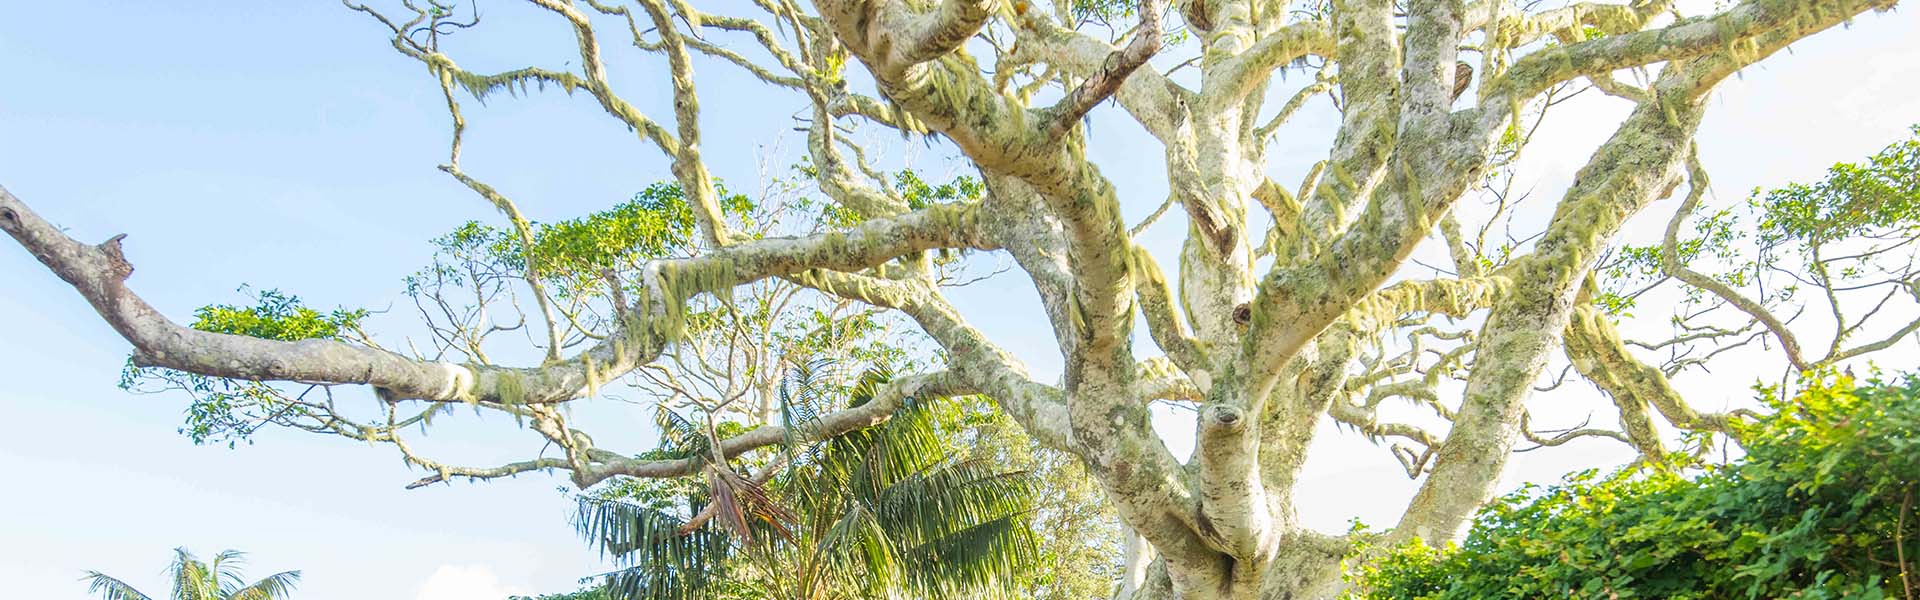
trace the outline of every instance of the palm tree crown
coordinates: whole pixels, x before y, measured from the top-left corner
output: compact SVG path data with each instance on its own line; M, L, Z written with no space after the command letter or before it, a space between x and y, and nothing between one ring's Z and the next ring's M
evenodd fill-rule
M245 554L232 550L221 551L209 562L202 562L184 548L176 548L174 561L169 569L169 578L173 584L173 593L166 597L172 600L275 600L289 597L300 576L300 571L281 572L244 586L239 569ZM109 600L153 600L152 596L139 591L123 581L96 571L89 571L82 580L89 583L88 591Z
M603 591L620 600L675 600L779 597L806 600L843 600L907 597L952 598L1007 598L1013 593L1014 575L1036 565L1036 540L1029 523L1031 482L1027 472L1005 471L948 443L938 432L944 418L919 399L910 397L885 424L815 444L791 444L783 457L753 474L739 474L715 461L706 465L710 483L684 515L603 497L582 500L579 531L625 568L606 575ZM824 398L783 398L783 416L789 431L804 429ZM850 405L865 404L888 374L871 371L847 394ZM666 425L668 441L682 440L705 449L697 428L678 436Z

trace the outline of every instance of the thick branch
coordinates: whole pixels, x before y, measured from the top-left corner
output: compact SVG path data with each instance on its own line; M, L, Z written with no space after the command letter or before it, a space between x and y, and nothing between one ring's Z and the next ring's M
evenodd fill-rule
M911 398L924 402L937 398L968 394L974 392L948 373L943 371L919 375L897 377L879 390L871 401L859 406L838 410L806 423L794 424L792 429L778 425L763 426L720 441L717 446L719 455L731 459L752 450L784 443L807 444L883 423L902 407L905 400ZM594 469L593 479L584 486L614 475L648 478L679 477L695 473L701 464L699 460L637 460L625 459L607 463Z
M1033 56L1072 76L1091 78L1105 66L1110 57L1123 51L1090 35L1061 27L1036 13L1030 13L1021 23L1022 28L1017 49L1020 56ZM1183 104L1194 95L1152 68L1136 68L1126 77L1113 94L1122 108L1153 135L1164 142L1172 135L1173 124Z
M1505 78L1495 83L1496 89L1487 105L1496 108L1530 98L1556 83L1584 75L1603 75L1620 69L1719 53L1731 62L1746 65L1772 52L1754 39L1762 35L1791 41L1831 26L1866 10L1891 8L1896 0L1843 0L1832 4L1805 0L1748 0L1733 8L1704 18L1688 19L1663 28L1609 36L1539 50L1518 60Z
M136 363L234 379L373 385L392 399L494 401L509 404L567 401L583 394L591 378L608 379L653 359L670 338L658 319L691 296L765 278L816 269L853 271L867 268L902 255L937 248L996 248L980 235L976 205L940 205L891 219L873 219L845 233L830 233L801 238L770 238L729 247L695 258L648 263L649 298L641 302L651 310L634 311L652 323L628 323L618 335L573 359L539 368L511 369L414 360L387 351L328 340L279 341L199 331L175 325L124 285L133 268L121 254L119 236L97 247L74 241L0 187L0 227L73 287L134 347Z
M1211 367L1211 361L1184 324L1178 312L1178 306L1164 274L1160 270L1157 262L1143 247L1133 246L1130 250L1134 257L1133 269L1138 303L1147 322L1149 332L1154 341L1181 368L1188 371L1206 370Z
M980 30L992 14L993 0L943 0L936 11L915 17L904 23L898 23L906 33L902 39L893 40L896 64L906 66L927 62L959 49L964 42Z
M1414 498L1394 533L1399 537L1417 536L1434 542L1456 536L1472 512L1488 497L1524 428L1524 403L1550 352L1561 346L1560 337L1570 319L1580 283L1622 224L1645 205L1667 195L1677 186L1690 142L1704 108L1698 97L1676 90L1673 97L1637 108L1579 172L1534 251L1510 267L1513 280L1527 283L1498 301L1484 326L1460 411L1434 462L1434 471ZM1687 64L1663 72L1662 79L1671 84L1688 81Z
M1140 10L1140 25L1128 45L1109 54L1100 68L1087 77L1074 89L1048 110L1052 122L1049 126L1049 134L1053 136L1061 135L1078 123L1081 118L1096 105L1114 94L1128 78L1158 51L1162 42L1160 15L1165 5L1164 0L1142 0Z
M1307 56L1319 56L1331 58L1336 56L1336 37L1332 28L1322 21L1301 21L1264 35L1244 52L1209 70L1209 78L1206 92L1210 101L1219 106L1235 105L1252 93L1278 69Z

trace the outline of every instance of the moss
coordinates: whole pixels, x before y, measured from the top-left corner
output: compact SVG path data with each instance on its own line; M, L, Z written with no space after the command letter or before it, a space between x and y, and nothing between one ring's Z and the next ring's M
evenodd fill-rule
M527 397L525 382L520 372L509 370L502 370L497 372L496 377L495 391L500 403L508 405L520 405L526 403Z
M661 270L659 279L667 304L654 320L651 329L664 342L676 341L684 337L686 329L686 305L694 297L702 293L711 293L723 300L730 300L734 285L738 280L735 264L729 261L712 261L693 268L680 263Z
M497 91L503 90L516 95L526 93L530 87L543 91L547 85L555 85L570 94L574 91L586 87L586 83L570 73L550 72L528 68L491 75L482 75L459 69L448 65L438 67L451 74L452 79L476 99L484 102L487 96Z
M588 397L592 397L597 396L600 385L600 379L595 362L590 353L582 353L583 368L587 384L587 393Z

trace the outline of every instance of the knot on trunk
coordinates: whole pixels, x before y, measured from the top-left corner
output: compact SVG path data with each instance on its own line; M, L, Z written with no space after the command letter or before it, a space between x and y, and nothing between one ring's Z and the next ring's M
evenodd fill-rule
M116 278L123 281L129 277L133 271L133 267L125 258L121 244L122 240L126 238L126 233L116 235L97 246L107 257L111 269Z

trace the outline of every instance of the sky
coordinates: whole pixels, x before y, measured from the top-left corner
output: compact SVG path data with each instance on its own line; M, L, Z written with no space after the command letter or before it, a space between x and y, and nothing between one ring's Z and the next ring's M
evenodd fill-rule
M287 290L316 306L395 307L372 323L385 336L418 333L399 303L402 278L427 262L430 238L468 220L493 218L491 207L433 168L445 160L448 125L439 91L420 66L391 51L378 25L331 2L89 2L0 2L0 184L83 241L125 233L134 289L176 320L209 302L243 302L238 285ZM250 446L196 446L177 433L184 397L123 393L114 384L130 349L64 284L10 242L0 245L0 408L0 576L12 598L83 599L82 570L104 570L158 594L171 547L185 546L206 557L226 547L248 551L250 574L303 569L300 597L423 600L499 598L507 594L564 591L603 563L573 535L562 479L544 475L404 491L414 478L391 449L284 431L263 431ZM1903 136L1920 112L1920 17L1899 11L1869 15L1793 47L1721 86L1698 139L1722 201L1739 200L1746 190L1816 177L1834 161L1858 159ZM513 195L534 220L558 220L612 205L668 175L661 157L582 98L550 93L469 103L465 169ZM802 100L768 93L732 68L698 63L709 164L725 181L756 182L763 164L786 164L800 141L789 129ZM1388 525L1414 489L1385 451L1328 427L1316 446L1299 496L1309 525L1337 531L1350 519ZM484 71L529 65L568 66L574 45L563 23L507 2L489 2L484 34L449 46L464 66ZM1060 362L1027 282L1006 275L953 294L964 312L1046 381L1058 376ZM1520 172L1532 189L1553 198L1617 121L1625 104L1586 97L1549 122ZM1129 222L1152 211L1166 190L1160 148L1109 106L1095 113L1090 153L1120 189ZM427 447L474 464L527 456L538 444L510 424L465 420L436 429ZM1277 181L1297 181L1332 136L1333 110L1319 100L1284 130L1270 172ZM1552 480L1571 466L1606 466L1628 457L1618 444L1593 442L1519 456L1503 485ZM660 60L622 52L614 58L613 83L650 114L670 115ZM1736 369L1679 382L1704 409L1738 403L1754 379ZM899 144L895 137L885 161L943 175L965 172L942 145ZM1542 418L1576 419L1594 407L1591 391L1553 398ZM1170 259L1184 226L1175 215L1142 238L1164 260ZM636 450L647 447L645 420L609 410L602 428L632 434ZM1630 239L1657 237L1671 199L1629 225ZM1181 457L1192 435L1175 412L1159 423Z

